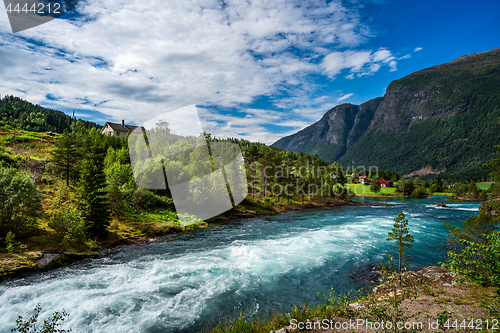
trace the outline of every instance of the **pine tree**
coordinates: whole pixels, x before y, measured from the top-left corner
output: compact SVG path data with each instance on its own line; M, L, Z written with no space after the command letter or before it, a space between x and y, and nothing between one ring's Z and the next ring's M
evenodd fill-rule
M405 215L401 210L398 215L394 220L393 228L388 234L387 241L394 241L398 247L394 250L398 253L399 261L398 270L400 282L401 282L401 272L402 260L404 260L408 257L405 254L406 250L412 247L414 240L413 236L409 234L408 222L409 221L405 219Z
M399 174L395 171L394 171L392 176L392 180L395 182L399 181Z
M82 167L80 175L80 189L79 193L80 201L80 206L85 220L88 233L93 236L101 236L105 234L109 225L110 215L110 206L107 198L106 187L106 177L104 171L104 160L106 152L102 139L102 135L93 129L90 133L87 144L86 154L86 160Z
M255 168L253 167L254 163L258 161L260 157L259 147L255 144L251 144L244 152L245 156L245 161L248 167L246 168L247 170L247 178L252 194L252 198L254 198L255 187L257 180L255 179L259 178L254 174Z
M265 198L267 195L267 186L270 178L273 178L274 169L277 165L281 163L281 156L274 150L269 147L270 146L262 145L259 152L260 156L259 161L261 165L262 170L263 182L263 193Z
M65 133L56 143L56 149L52 153L52 161L54 165L56 172L63 175L63 176L66 181L66 185L69 186L70 177L74 172L77 164L80 158L80 154L76 146L75 139L74 135Z

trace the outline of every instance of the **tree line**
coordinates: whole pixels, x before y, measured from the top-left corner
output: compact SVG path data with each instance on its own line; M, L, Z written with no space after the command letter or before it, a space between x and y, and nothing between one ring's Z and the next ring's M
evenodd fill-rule
M172 197L168 183L164 189L147 190L148 186L137 186L130 160L130 151L134 152L134 147L129 147L129 139L103 135L96 127L88 129L84 121L75 121L56 141L45 170L50 179L61 179L47 183L54 190L50 197L44 197L29 175L13 164L0 160L0 178L2 182L2 197L0 227L0 238L7 239L9 232L17 237L32 234L36 228L38 219L42 218L54 232L62 244L78 247L100 238L106 238L112 218L151 209L161 209L175 213ZM196 188L192 187L187 195L189 200L217 200L217 197L198 195L215 185L200 181L204 174L200 158L205 142L213 149L231 143L239 146L244 157L249 197L268 203L272 201L295 200L299 201L338 196L342 199L349 197L344 193L345 173L340 165L326 163L314 155L287 151L262 144L232 138L220 139L205 133L197 137L179 139L172 136L170 144L159 148L168 150L175 158L149 163L148 167L161 170L161 177L167 172L179 175L177 181L198 181ZM219 149L218 156L228 160L227 149ZM164 124L155 132L168 129L168 124ZM209 161L205 169L214 171ZM195 144L193 149L184 149L189 144ZM14 197L19 201L9 200Z
M28 131L37 132L51 132L62 133L66 130L70 130L71 124L76 120L71 117L63 113L64 112L44 108L38 105L35 105L20 98L12 96L4 96L4 98L0 99L0 121L11 126ZM100 125L90 121L80 120L84 127L88 129L93 127L100 128Z

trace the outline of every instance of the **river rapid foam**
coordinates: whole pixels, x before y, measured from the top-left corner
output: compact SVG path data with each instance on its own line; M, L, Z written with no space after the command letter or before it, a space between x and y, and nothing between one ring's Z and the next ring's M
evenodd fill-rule
M288 311L291 305L321 302L316 293L327 293L330 285L343 292L369 286L366 281L352 279L353 273L370 265L378 265L392 246L385 239L397 214L401 209L407 216L415 242L410 252L410 270L436 264L444 258L439 243L446 240L445 220L457 226L472 214L477 214L479 205L475 202L453 203L446 208L433 205L434 199L412 199L412 205L396 200L376 201L393 205L389 206L370 205L373 201L364 200L367 205L315 209L287 213L277 216L238 221L194 231L177 237L119 249L99 259L0 284L0 332L10 332L18 315L28 317L39 302L43 310L39 318L43 320L55 311L65 310L70 314L63 326L77 332L191 332L218 319L242 311L265 316L277 311Z

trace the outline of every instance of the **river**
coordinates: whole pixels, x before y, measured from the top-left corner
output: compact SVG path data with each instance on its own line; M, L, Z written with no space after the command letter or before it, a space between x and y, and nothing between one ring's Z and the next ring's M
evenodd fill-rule
M70 315L64 322L63 328L71 328L76 332L192 332L220 318L243 311L264 317L278 311L288 311L291 305L320 302L317 292L325 294L332 284L339 293L370 286L367 279L352 279L371 265L378 265L393 246L386 238L399 211L403 211L409 221L410 231L416 240L409 252L409 269L419 269L443 261L444 251L438 244L445 241L447 232L444 221L458 226L472 214L478 214L479 202L444 202L452 208L435 206L439 199L397 199L358 199L364 205L313 209L289 212L276 216L250 219L212 226L173 237L161 238L145 244L118 248L101 258L0 284L0 332L10 332L18 315L28 317L39 302L43 310L39 319L44 319L55 311L66 310ZM392 205L377 205L385 202Z

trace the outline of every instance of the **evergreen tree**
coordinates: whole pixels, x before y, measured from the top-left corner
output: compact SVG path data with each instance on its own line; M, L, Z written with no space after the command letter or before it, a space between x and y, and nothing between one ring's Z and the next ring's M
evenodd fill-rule
M408 222L409 221L405 219L405 215L401 210L398 215L394 220L393 228L388 234L387 240L395 242L397 246L394 250L398 253L399 261L398 268L399 278L401 282L401 272L402 260L406 260L407 256L405 254L407 249L411 248L414 241L413 236L409 234Z
M353 172L353 181L354 179L357 183L359 177L362 176L361 171L360 172L359 168L356 167Z
M56 172L63 175L63 176L66 181L66 185L69 186L69 183L71 175L74 174L75 168L80 159L80 154L77 148L75 143L75 139L74 135L65 133L56 143L56 149L52 151L52 161L54 165Z
M106 229L109 224L110 216L110 206L107 198L106 187L106 176L104 172L104 160L106 153L105 147L102 140L102 135L94 129L92 129L87 140L87 149L85 154L86 160L82 167L80 175L80 189L79 193L81 209L87 225L87 230L91 236L100 236L106 233Z
M435 191L433 192L442 192L443 190L443 186L442 181L439 175L437 175L433 181L432 184L435 185Z
M394 171L392 175L392 180L395 182L399 181L399 176L398 172Z
M262 170L263 184L263 191L264 197L267 196L267 188L269 180L273 178L274 168L280 163L281 159L280 155L274 150L268 146L264 145L260 149L259 153L260 156L259 161L261 165Z
M251 166L260 159L260 155L259 148L256 144L250 144L246 150L244 150L245 161L247 165L247 179L249 184L249 188L252 194L252 198L254 198L255 187L257 180L257 176L254 172L255 168Z

